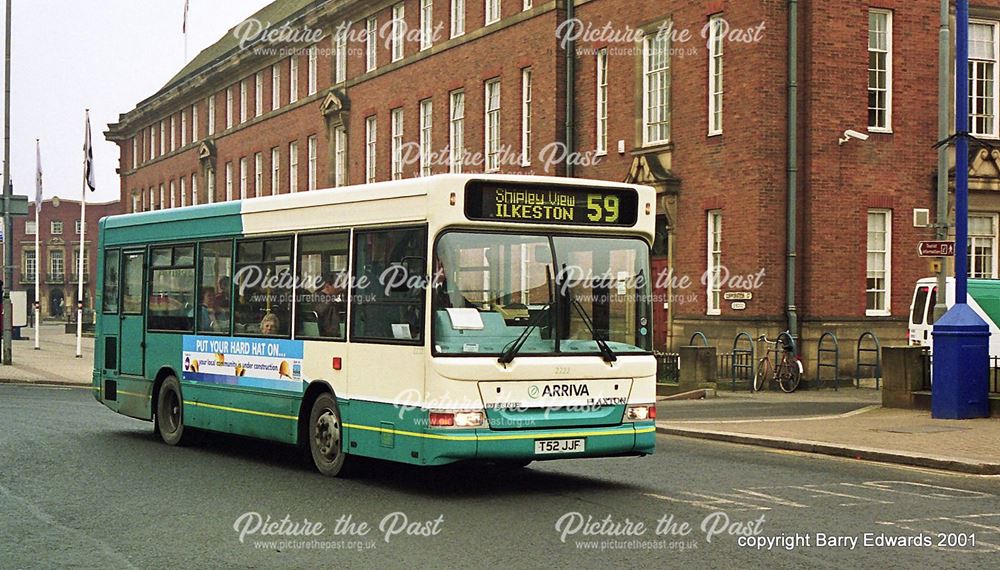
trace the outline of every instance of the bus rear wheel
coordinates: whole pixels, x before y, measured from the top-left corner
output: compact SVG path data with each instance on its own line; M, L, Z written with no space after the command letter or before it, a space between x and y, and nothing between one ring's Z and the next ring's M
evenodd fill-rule
M314 402L310 413L309 426L309 447L313 462L319 472L326 476L334 477L346 474L345 470L346 456L343 450L343 431L342 422L336 400L331 394L325 393L318 396Z
M180 384L175 376L171 375L165 378L162 383L158 394L155 425L163 441L169 445L180 445L183 441L185 429L183 419L183 400L181 396Z

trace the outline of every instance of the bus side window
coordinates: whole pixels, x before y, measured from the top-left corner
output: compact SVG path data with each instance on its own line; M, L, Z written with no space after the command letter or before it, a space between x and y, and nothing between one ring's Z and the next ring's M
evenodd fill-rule
M278 337L290 337L290 325L291 301L287 283L291 280L292 258L291 260L292 240L286 237L261 240L248 240L237 243L236 271L233 278L234 292L234 336L244 335Z
M317 338L331 340L344 340L346 333L347 301L349 282L347 271L349 236L347 232L300 236L298 250L296 305L296 338Z
M224 241L201 243L199 251L199 283L197 323L198 333L228 333L230 326L230 313L233 263L232 256L232 241Z
M931 289L928 301L927 307L927 311L926 322L930 325L934 324L935 319L934 310L937 303L937 286Z
M352 339L398 343L419 344L423 342L425 291L427 264L426 260L427 228L398 228L385 230L360 231L356 233L353 269L356 289L351 293L352 312L351 323Z
M108 250L105 254L105 260L103 290L102 299L104 313L114 314L118 312L119 308L119 274L120 250Z
M151 250L151 288L148 300L148 317L147 326L149 330L193 332L194 328L195 304L194 300L195 288L194 247L190 245L182 246L155 248Z

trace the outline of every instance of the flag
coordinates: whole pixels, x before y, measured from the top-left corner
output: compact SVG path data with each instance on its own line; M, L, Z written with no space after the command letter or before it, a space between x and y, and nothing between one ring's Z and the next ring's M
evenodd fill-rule
M89 116L89 108L86 112L85 137L84 149L85 159L85 177L87 186L88 186L92 192L96 187L94 170L93 165L93 157Z
M189 4L189 0L185 0L184 7L183 15L182 32L186 34L186 29L188 17Z
M36 189L35 200L36 212L40 212L41 208L43 191L42 176L42 168L40 160L40 144L37 138L36 140Z

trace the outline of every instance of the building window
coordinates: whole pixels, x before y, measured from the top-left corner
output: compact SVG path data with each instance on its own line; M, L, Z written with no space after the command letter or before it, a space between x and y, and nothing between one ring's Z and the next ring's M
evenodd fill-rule
M166 154L166 133L167 123L165 119L160 121L159 134L159 156Z
M211 204L215 202L216 198L215 192L216 186L216 176L214 168L208 168L206 172L206 191L207 203Z
M273 147L271 150L271 195L276 195L280 193L280 151L278 147Z
M72 267L74 271L78 271L80 266L80 251L79 247L75 247L73 251ZM89 275L89 256L87 251L84 251L82 262L83 264L83 275Z
M499 21L501 13L501 0L485 0L485 25L489 25L498 21Z
M261 197L263 194L262 182L263 170L263 162L262 153L256 152L254 158L254 197Z
M661 144L668 142L670 134L669 96L670 80L669 55L669 34L655 34L644 37L643 60L643 145Z
M297 141L291 141L289 144L289 190L292 194L298 191L297 183L298 171L298 158Z
M37 225L36 221L25 221L25 235L35 235L37 231Z
M155 187L149 187L149 210L151 211L156 210L155 197Z
M465 32L465 0L451 0L451 36L452 38L463 35Z
M181 119L180 126L180 141L181 147L187 146L187 110L182 110L180 115Z
M969 216L968 231L968 277L975 278L996 279L998 275L997 266L997 215L974 214Z
M169 123L170 133L169 140L170 138L170 151L172 152L176 150L176 119L175 115L171 115Z
M373 16L367 19L366 24L366 32L365 36L366 44L366 72L374 71L377 67L378 32L377 27L378 27L377 18Z
M393 180L398 180L402 178L402 171L403 167L402 162L403 132L404 125L403 124L404 117L402 108L398 108L391 111L391 176Z
M156 145L155 126L151 126L149 130L149 159L152 160L156 157Z
M165 191L165 186L161 183L159 186L159 209L163 209L167 208L167 204L168 204Z
M429 49L433 43L433 0L421 0L420 8L421 50Z
M198 205L199 203L197 176L196 174L191 174L191 205Z
M137 168L137 152L138 146L136 137L132 137L131 144L131 165L132 170Z
M35 250L26 248L24 251L24 272L25 278L29 281L35 281L37 272L37 262Z
M317 186L317 139L315 135L313 135L307 138L307 190L315 190Z
M608 128L608 79L607 75L608 65L608 48L598 49L596 62L597 72L597 78L596 83L597 87L596 100L596 150L598 154L607 154Z
M181 176L179 180L180 200L180 206L183 207L187 206L186 183L186 177Z
M888 10L872 9L869 14L868 55L869 60L868 73L868 129L874 131L891 131L892 81L892 12Z
M347 55L347 30L340 30L335 36L335 83L341 83L346 81Z
M867 256L867 299L866 314L870 316L884 316L890 314L889 300L890 296L891 238L891 211L885 210L868 210Z
M248 197L248 177L249 175L248 162L246 157L241 157L239 162L240 174L240 185L239 189L240 193L240 199L243 200Z
M239 113L240 123L244 123L247 119L248 113L248 83L245 79L240 82L240 109Z
M718 210L708 211L707 235L708 239L706 280L707 308L707 315L719 315L721 311L722 251L722 212Z
M191 143L195 142L199 140L199 128L198 107L197 103L193 103L191 109L191 118L192 130Z
M53 250L50 250L49 256L50 264L50 273L54 280L62 280L64 277L64 252L60 249Z
M531 162L531 152L532 146L531 142L532 132L532 68L526 68L522 70L522 118L521 145L521 166L530 166Z
M366 119L366 156L365 177L366 183L373 183L376 179L376 161L377 125L376 116L371 116Z
M524 0L523 5L523 10L528 10L532 8L533 4L532 0Z
M725 22L721 14L710 17L709 28L710 37L708 41L709 53L709 74L708 78L709 92L708 113L709 127L708 132L709 136L718 135L723 132L723 95L724 91L723 78L724 33Z
M225 166L225 184L226 200L230 202L233 198L233 187L232 166L232 162L227 162Z
M394 62L402 59L404 55L404 36L405 32L404 11L404 3L399 3L393 6L393 17L391 29L391 45L392 61Z
M271 95L272 99L271 104L271 109L276 110L280 108L280 84L281 80L280 71L280 67L277 63L272 65L272 72Z
M254 93L255 113L255 118L263 114L263 71L258 71L255 76L255 89Z
M291 55L289 61L289 65L290 69L289 74L289 103L295 103L298 99L298 92L299 70L298 59L295 55Z
M316 93L318 89L318 59L317 46L311 46L308 50L307 84L308 94L312 95Z
M53 235L61 235L63 232L63 222L58 220L53 220L50 224L50 233Z
M420 176L427 176L431 175L432 134L433 114L433 104L432 100L428 99L420 102Z
M74 225L74 229L75 235L80 235L81 233L81 220L75 220Z
M233 87L231 86L227 88L226 95L226 129L232 128L233 124Z
M451 93L450 98L449 160L450 164L450 172L455 173L461 173L463 169L464 155L464 91L456 91Z
M172 209L176 208L176 183L173 179L169 183L169 207Z
M344 126L339 126L334 129L334 186L339 187L346 185L347 159L347 133Z
M132 199L132 208L131 212L133 213L140 212L142 207L141 204L141 196L134 191L133 190Z
M993 137L998 137L997 117L999 113L997 92L998 40L998 23L975 21L970 23L969 36L969 86L970 134Z
M500 79L495 79L485 82L485 115L484 119L485 129L485 150L486 160L485 164L487 173L499 170L500 131Z
M215 94L209 96L206 103L207 107L207 132L210 136L215 133L216 119Z

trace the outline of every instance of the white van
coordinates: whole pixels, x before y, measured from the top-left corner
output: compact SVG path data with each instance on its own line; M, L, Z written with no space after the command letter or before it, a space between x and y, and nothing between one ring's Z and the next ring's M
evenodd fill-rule
M937 278L924 278L917 281L911 304L908 331L909 345L914 346L926 346L932 350L933 340L932 332L934 320L934 307L937 301L938 291ZM1000 318L1000 280L970 279L968 283L968 304L988 323L990 330L990 357L1000 356L1000 328L996 325ZM954 305L955 295L954 288L955 280L949 276L946 280L946 304L949 309Z

